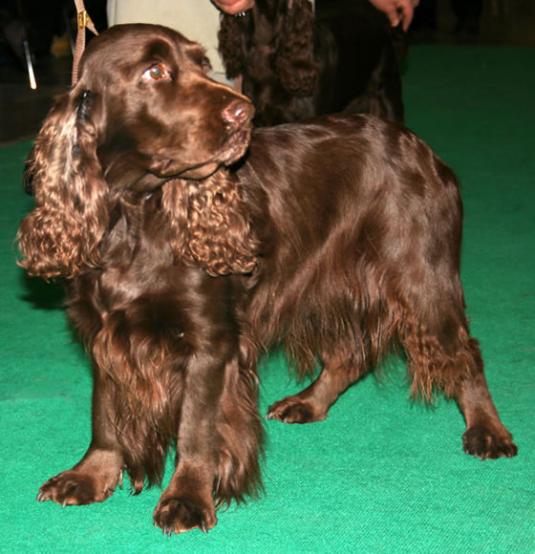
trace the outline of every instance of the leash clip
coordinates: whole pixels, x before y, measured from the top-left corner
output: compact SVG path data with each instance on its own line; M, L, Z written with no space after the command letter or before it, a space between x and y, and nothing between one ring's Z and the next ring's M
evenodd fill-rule
M90 19L88 14L86 10L79 12L77 15L77 25L79 30L83 30L88 24L88 19Z
M77 13L77 26L79 31L83 30L87 27L90 30L95 34L97 34L93 23L87 11L84 10Z

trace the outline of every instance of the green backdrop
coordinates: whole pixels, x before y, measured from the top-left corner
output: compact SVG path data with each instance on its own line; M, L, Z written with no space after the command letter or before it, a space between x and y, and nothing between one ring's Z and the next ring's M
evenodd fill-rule
M410 402L403 364L394 361L380 379L369 377L348 391L333 408L327 421L305 426L290 426L266 420L267 453L263 466L265 493L259 500L219 511L219 525L206 536L199 531L168 538L152 525L152 512L159 494L157 487L132 498L127 486L103 504L67 508L34 501L41 482L76 462L88 444L91 383L88 363L69 330L61 308L61 288L26 279L16 267L14 239L17 224L33 202L21 192L20 177L29 142L0 148L1 343L0 378L0 552L226 552L482 553L533 554L535 550L535 100L535 49L417 45L411 49L405 88L408 125L426 139L461 177L465 207L463 278L473 334L481 340L489 383L501 416L514 435L520 451L517 458L483 462L462 454L463 420L455 404L439 398L432 407ZM262 365L261 411L271 402L299 388L286 372L284 360L275 353Z

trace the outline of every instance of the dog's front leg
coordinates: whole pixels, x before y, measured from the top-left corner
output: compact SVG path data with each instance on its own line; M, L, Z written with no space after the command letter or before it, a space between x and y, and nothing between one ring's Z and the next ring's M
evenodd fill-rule
M192 358L187 368L181 406L180 420L177 439L177 465L171 481L161 497L154 513L154 522L166 533L180 533L197 527L205 531L213 527L217 522L213 497L214 482L217 465L218 446L217 421L222 393L226 363L221 361L222 357L211 353L197 353Z
M99 373L98 369L95 369L92 409L92 441L87 451L79 463L69 470L64 471L45 482L41 487L37 497L39 501L51 500L63 505L80 505L103 501L111 495L120 481L122 473L123 459L120 448L118 444L114 425L112 421L113 407L107 381Z

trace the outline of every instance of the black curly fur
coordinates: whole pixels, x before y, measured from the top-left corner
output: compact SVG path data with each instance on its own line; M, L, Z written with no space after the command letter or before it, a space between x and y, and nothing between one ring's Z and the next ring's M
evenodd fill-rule
M219 35L219 48L229 79L243 77L243 92L252 98L256 108L255 124L262 126L305 119L314 115L344 111L352 113L369 113L402 122L403 116L400 73L391 31L385 17L365 0L330 0L324 3L317 1L315 14L310 0L257 0L254 7L242 18L222 14Z

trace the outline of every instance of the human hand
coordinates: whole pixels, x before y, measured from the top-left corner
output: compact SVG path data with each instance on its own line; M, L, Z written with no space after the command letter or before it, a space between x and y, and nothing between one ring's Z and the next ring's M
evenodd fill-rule
M233 15L250 10L254 4L254 0L212 0L213 4L217 7L222 11L228 14Z
M394 27L401 24L404 31L407 31L413 18L414 12L414 8L419 4L419 0L369 0L375 7L386 14L392 26Z

